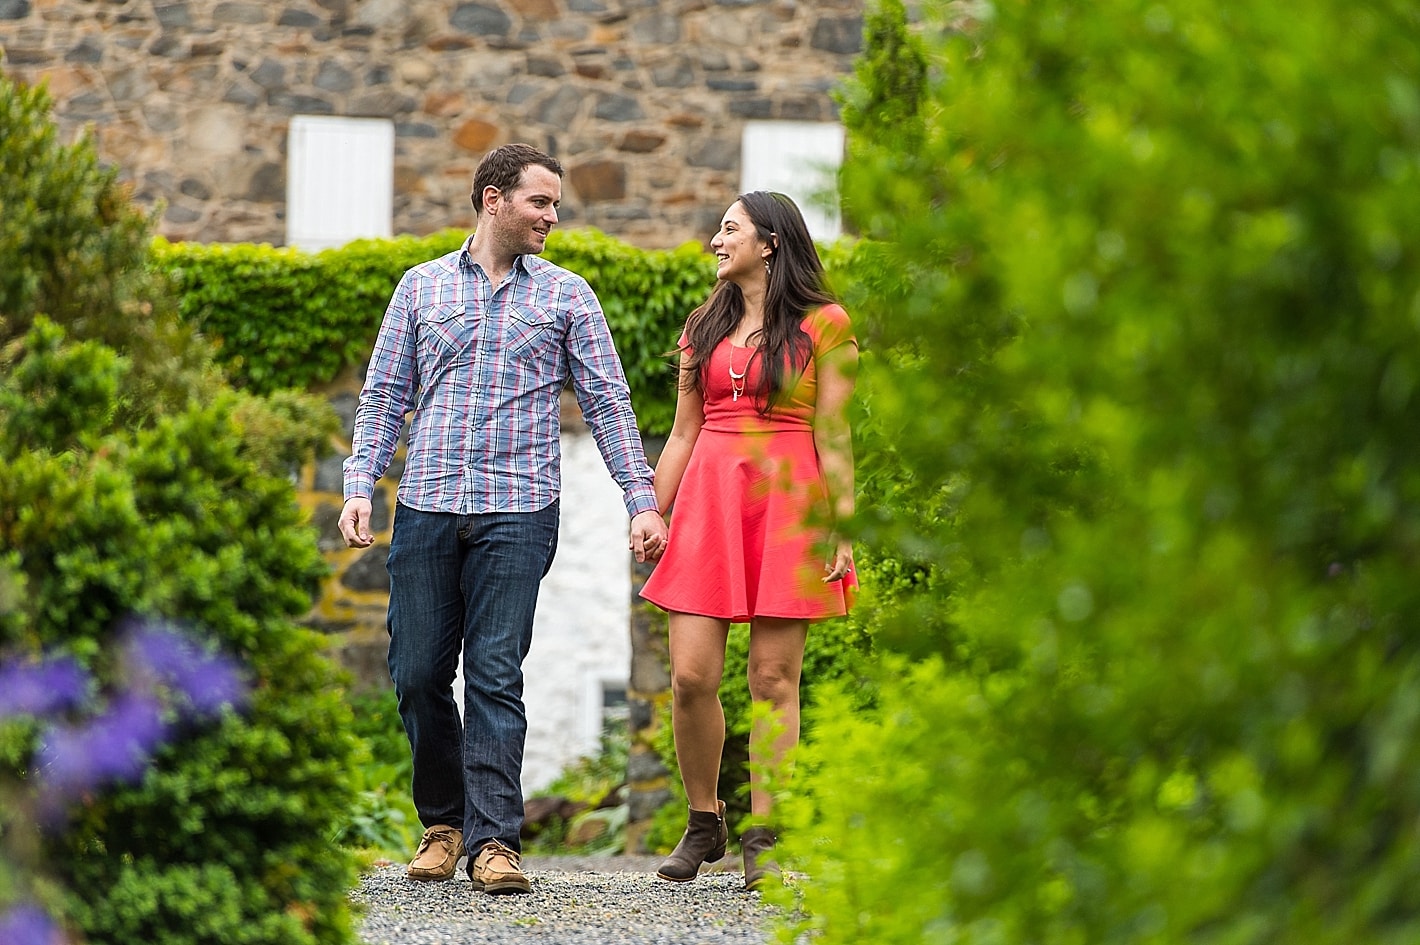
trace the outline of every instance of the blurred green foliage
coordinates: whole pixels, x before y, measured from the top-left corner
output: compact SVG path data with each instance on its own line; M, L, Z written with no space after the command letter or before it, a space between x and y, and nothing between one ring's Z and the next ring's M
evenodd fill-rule
M556 796L595 807L613 798L614 792L625 783L629 743L628 727L624 721L608 720L600 737L598 751L593 755L586 756L571 763L546 787L535 792L537 796Z
M99 332L116 298L134 298L134 281L141 281L146 253L147 218L131 204L118 181L118 168L103 168L93 159L91 142L63 146L49 117L50 100L44 88L21 86L2 78L5 92L0 98L0 129L4 131L0 156L0 260L0 310L6 321L0 344L26 331L38 311L65 311L91 332Z
M1420 348L1420 7L1402 2L1031 2L924 4L911 28L897 0L871 7L867 35L921 52L925 82L881 81L882 58L870 47L844 100L867 101L883 87L920 97L895 109L890 126L855 111L842 197L865 238L847 295L874 347L863 385L864 538L904 562L902 595L871 619L884 664L876 709L852 712L845 697L822 696L804 761L811 787L788 845L812 877L801 896L821 943L1410 943L1420 938L1420 851L1412 832L1420 812L1420 438L1414 436Z
M612 855L625 850L625 829L629 814L626 791L630 736L626 721L609 719L601 735L597 752L569 763L551 783L533 793L533 797L556 797L586 807L567 817L552 816L524 846L531 853Z
M289 472L334 431L335 419L327 406L291 392L269 400L228 388L204 344L182 325L142 264L150 246L146 223L86 138L67 146L56 141L45 92L0 79L0 313L0 655L17 659L41 651L71 654L106 687L122 686L111 644L123 617L157 618L193 628L243 665L252 689L243 713L228 713L217 726L181 729L159 751L141 782L88 795L60 830L4 840L38 852L17 879L88 943L338 943L351 939L347 893L355 881L354 860L330 839L353 800L347 773L358 748L338 677L318 636L297 626L326 567L295 497ZM28 750L6 737L5 776L34 784Z

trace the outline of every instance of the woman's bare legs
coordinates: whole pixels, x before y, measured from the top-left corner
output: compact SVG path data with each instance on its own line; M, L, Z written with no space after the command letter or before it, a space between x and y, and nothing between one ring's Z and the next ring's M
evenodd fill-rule
M673 612L669 616L669 641L672 683L672 721L676 753L689 807L693 810L713 812L718 810L717 786L725 736L725 719L718 692L723 672L729 621L697 615Z
M750 745L751 812L758 823L769 823L772 811L772 798L765 776L782 777L785 756L798 742L800 727L799 689L808 625L807 620L760 617L752 620L747 674L750 696L756 702L768 702L773 710L769 719L757 719L752 728Z

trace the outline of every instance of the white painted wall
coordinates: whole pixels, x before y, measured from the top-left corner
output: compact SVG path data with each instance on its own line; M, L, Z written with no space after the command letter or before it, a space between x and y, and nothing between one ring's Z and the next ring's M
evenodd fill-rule
M522 783L525 795L549 784L570 762L598 751L601 728L601 694L603 680L624 687L630 674L630 559L626 544L629 522L619 489L606 470L591 434L580 429L561 434L563 486L558 550L553 566L541 587L531 650L524 666L528 732ZM455 680L455 700L462 710L462 672Z

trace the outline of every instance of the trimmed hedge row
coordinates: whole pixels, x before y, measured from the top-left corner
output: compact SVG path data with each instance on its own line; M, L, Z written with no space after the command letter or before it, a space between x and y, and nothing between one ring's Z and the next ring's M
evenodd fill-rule
M342 368L367 358L388 300L403 273L412 266L456 249L467 234L454 229L427 236L362 240L314 254L266 245L171 243L160 238L153 243L152 265L173 282L183 319L219 344L219 359L236 383L262 394L285 388L306 388L331 381ZM666 433L674 412L674 375L666 353L673 348L685 316L703 300L714 283L714 259L691 242L671 251L642 251L593 229L553 232L544 257L584 276L598 294L621 355L641 426L648 433Z

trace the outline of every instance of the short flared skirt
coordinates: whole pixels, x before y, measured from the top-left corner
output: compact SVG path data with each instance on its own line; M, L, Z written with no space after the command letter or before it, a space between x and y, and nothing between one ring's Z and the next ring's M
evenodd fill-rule
M640 595L664 610L746 622L757 616L816 620L845 614L850 606L854 577L824 584L825 563L831 559L827 521L828 502L811 431L732 434L701 430L682 480L670 518L670 541Z

